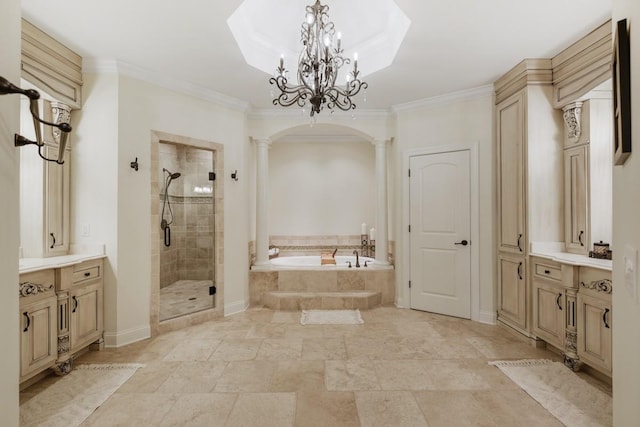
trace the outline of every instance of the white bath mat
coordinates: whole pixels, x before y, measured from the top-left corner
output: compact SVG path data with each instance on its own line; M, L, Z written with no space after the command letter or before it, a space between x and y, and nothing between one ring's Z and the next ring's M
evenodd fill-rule
M63 427L78 426L102 404L144 364L88 364L86 365L77 365L68 375L58 378L52 378L52 384L24 403L20 405L20 426L58 426Z
M359 310L304 310L302 312L300 321L301 325L320 324L362 324L364 323Z
M567 427L612 426L612 401L611 396L585 381L561 363L543 359L539 360L498 361L488 363L497 367Z

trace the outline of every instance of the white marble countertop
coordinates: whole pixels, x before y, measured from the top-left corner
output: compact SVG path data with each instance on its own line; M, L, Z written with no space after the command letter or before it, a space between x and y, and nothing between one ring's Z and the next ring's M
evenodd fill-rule
M71 254L60 256L41 258L19 258L19 274L34 272L47 269L67 267L82 262L106 257L103 245L95 245L97 246L85 247L72 247Z
M539 249L538 250L530 252L530 255L549 259L566 264L580 266L586 266L611 271L612 269L612 261L610 260L593 258L583 255L561 252L556 252Z

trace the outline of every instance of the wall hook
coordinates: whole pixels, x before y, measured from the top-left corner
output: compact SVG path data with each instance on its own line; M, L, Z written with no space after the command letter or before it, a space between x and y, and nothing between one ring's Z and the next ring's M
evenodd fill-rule
M130 163L130 167L136 171L140 170L139 169L138 158L136 157L134 161Z
M234 181L238 181L238 177L237 170L233 170L235 171L231 173L231 177Z

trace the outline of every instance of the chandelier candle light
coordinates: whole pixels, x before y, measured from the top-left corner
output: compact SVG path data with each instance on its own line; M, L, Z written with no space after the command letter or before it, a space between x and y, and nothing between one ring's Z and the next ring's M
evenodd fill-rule
M350 64L352 60L343 57L343 50L341 46L341 34L336 32L334 23L329 20L328 12L329 6L320 4L320 0L316 0L315 4L306 6L306 20L302 23L301 40L303 47L298 60L298 85L294 86L288 84L283 56L281 56L279 66L276 71L276 76L269 79L270 84L275 84L281 92L277 97L273 99L273 104L288 107L294 105L305 107L308 100L311 105L311 116L319 112L325 107L333 111L335 107L345 111L357 108L351 98L359 93L361 89L367 89L368 83L360 81L357 63L357 54L354 54L353 69L347 77L344 87L337 86L336 81L341 67L346 64Z

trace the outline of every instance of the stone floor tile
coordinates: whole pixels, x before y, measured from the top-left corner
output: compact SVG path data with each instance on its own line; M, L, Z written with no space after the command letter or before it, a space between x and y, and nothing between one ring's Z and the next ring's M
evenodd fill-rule
M232 393L207 393L205 394L186 394L180 395L175 403L164 417L159 425L162 427L171 427L178 426L185 427L208 426L224 426L235 403L237 395Z
M300 427L324 427L329 426L352 427L360 427L354 392L348 392L302 391L297 393L295 426Z
M294 392L306 390L311 391L321 391L326 390L324 381L325 375L325 366L324 361L320 360L303 361L299 360L293 360L289 361L280 361L278 364L271 381L270 391L277 392Z
M240 339L232 338L223 340L223 341L210 356L209 360L223 360L227 361L248 360L256 359L255 358L262 343L262 339Z
M269 390L273 373L277 366L277 362L271 361L237 361L229 363L216 383L214 390L217 392L259 392Z
M290 359L297 360L301 358L302 348L302 339L298 338L277 338L275 339L264 339L256 357L257 360L279 360Z
M241 426L280 427L293 425L295 417L296 401L295 393L248 393L239 395L227 422L226 426L230 427Z
M345 391L368 390L380 390L380 385L374 368L373 362L366 360L327 360L325 363L325 383L328 391Z
M346 350L343 338L309 338L307 339L303 339L302 344L302 359L307 360L332 360L336 359L340 360L346 358Z
M355 393L359 418L363 427L372 426L428 426L427 422L424 417L422 412L411 392L405 391L364 391Z

